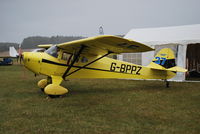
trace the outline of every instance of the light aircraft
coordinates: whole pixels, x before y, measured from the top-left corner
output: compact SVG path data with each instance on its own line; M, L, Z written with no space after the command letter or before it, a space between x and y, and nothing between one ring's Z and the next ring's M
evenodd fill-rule
M16 48L15 50L14 46L10 46L9 49L9 55L0 56L0 59L4 59L2 60L0 60L0 66L11 65L13 65L13 60L11 59L16 58L18 59L19 55L19 53L17 53Z
M9 49L9 55L6 55L0 56L0 66L3 65L12 65L13 64L13 60L11 59L17 58L17 63L19 60L21 65L22 55L21 43L19 46L18 53L14 46L10 46ZM39 48L37 49L33 49L32 52L43 52L46 50L43 48ZM1 60L2 59L4 60Z
M175 76L177 72L186 72L187 70L183 68L176 66L174 53L171 49L167 48L161 49L152 61L148 66L143 66L130 63L106 57L111 54L130 53L152 51L153 49L148 46L138 42L131 40L115 36L109 35L99 35L101 36L92 37L64 43L54 45L50 44L46 45L38 45L38 47L48 49L44 52L25 52L22 54L23 58L24 66L37 75L41 74L47 76L47 79L43 79L38 82L38 86L48 95L51 97L57 97L68 93L68 89L60 85L62 81L72 78L116 78L141 79L159 79L166 80L171 78Z
M15 46L10 46L9 49L9 55L4 56L0 56L0 58L17 58L15 57L19 56L19 52L18 54L16 50L14 47Z

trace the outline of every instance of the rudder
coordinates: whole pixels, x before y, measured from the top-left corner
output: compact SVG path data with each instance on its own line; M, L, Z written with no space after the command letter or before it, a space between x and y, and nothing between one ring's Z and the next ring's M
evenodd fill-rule
M172 49L168 48L164 48L160 50L156 55L152 61L152 62L161 66L167 69L170 68L175 67L176 65L174 53Z

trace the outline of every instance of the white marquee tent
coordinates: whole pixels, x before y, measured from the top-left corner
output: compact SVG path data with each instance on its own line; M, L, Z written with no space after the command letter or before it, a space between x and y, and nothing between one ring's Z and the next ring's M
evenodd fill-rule
M144 65L148 65L154 57L155 53L156 52L162 48L167 47L169 47L173 49L177 57L177 65L183 67L183 68L187 68L187 63L186 56L188 51L187 50L187 46L190 44L195 44L195 46L200 46L200 24L197 24L193 25L188 25L180 26L166 27L154 28L134 29L130 30L125 36L124 38L131 39L145 44L151 46L151 47L156 49L156 51L142 53L141 56L141 64ZM179 81L181 81L185 80L185 73L177 73L177 76L171 80ZM123 60L124 54L118 56L118 60L119 59ZM198 64L200 69L200 63L195 63ZM200 51L199 54L200 56Z

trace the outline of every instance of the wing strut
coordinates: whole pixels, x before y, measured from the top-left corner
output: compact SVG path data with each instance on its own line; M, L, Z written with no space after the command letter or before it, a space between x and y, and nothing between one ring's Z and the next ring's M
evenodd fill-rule
M67 74L70 70L73 65L74 65L75 61L77 61L78 58L85 47L84 45L81 45L81 47L76 55L75 53L74 56L74 57L71 63L63 75L62 77L65 81L65 78Z
M108 53L98 58L83 66L68 74L65 76L68 76L80 70L93 63L97 61L110 54L114 52L109 51Z

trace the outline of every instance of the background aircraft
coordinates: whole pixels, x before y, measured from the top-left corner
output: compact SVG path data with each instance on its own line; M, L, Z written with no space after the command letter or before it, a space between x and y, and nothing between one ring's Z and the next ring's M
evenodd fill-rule
M12 65L13 64L13 60L11 59L16 58L18 59L19 58L19 54L14 47L15 46L11 46L10 48L9 46L9 56L0 56L1 59L2 57L2 60L0 60L0 65Z

